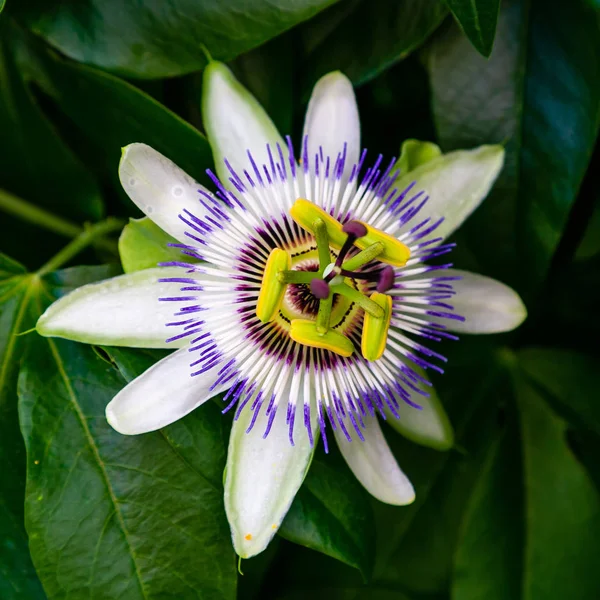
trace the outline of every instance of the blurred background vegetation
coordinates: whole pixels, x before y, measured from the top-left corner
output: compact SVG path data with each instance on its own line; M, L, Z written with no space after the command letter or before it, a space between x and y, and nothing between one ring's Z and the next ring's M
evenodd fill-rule
M591 0L415 0L0 0L0 252L0 436L0 596L3 600L55 598L172 598L380 600L592 600L600 598L600 470L597 463L600 450L600 201L598 131L600 116L600 3ZM115 240L126 218L141 216L119 187L117 169L121 146L138 141L152 145L201 182L212 159L199 114L204 50L228 64L265 107L281 131L299 137L308 96L318 76L340 68L355 83L365 148L394 157L406 138L436 141L444 151L503 142L507 163L489 197L456 235L455 265L495 277L517 289L527 304L530 319L513 334L465 338L443 350L450 358L447 374L434 380L457 433L457 447L446 453L415 446L386 429L387 438L417 490L417 502L406 508L387 507L368 497L336 455L319 455L276 540L265 553L242 564L243 577L237 574L219 492L228 425L214 405L158 433L129 440L107 430L102 411L111 394L158 357L156 352L91 348L66 342L59 357L30 330L45 305L71 288L121 272ZM104 233L66 265L51 258L88 228ZM80 480L79 498L60 497L68 477ZM115 502L125 508L126 523L116 523ZM175 528L171 516L184 511L191 517ZM50 453L54 470L35 469ZM114 463L129 465L135 475L110 467ZM134 488L141 504L130 505ZM175 459L166 440L181 453Z

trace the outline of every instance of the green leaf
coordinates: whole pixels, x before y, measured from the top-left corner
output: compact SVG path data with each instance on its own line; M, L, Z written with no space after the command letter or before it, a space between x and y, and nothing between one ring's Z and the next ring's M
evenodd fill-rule
M533 385L552 401L554 406L561 415L575 426L587 428L600 434L600 404L598 400L600 391L600 376L597 356L561 349L532 348L523 350L518 354L521 367Z
M136 0L88 0L82 4L79 0L70 0L53 5L41 0L37 0L19 8L22 17L33 31L71 58L131 77L155 78L179 75L201 69L206 63L203 45L215 59L226 61L263 43L316 14L336 0L232 0L216 3L198 2L194 0L175 0L167 4L154 0L140 5Z
M492 442L484 453L481 471L470 496L465 499L465 509L456 546L452 584L452 600L477 600L481 598L492 600L516 600L521 597L521 586L520 577L522 569L523 555L522 541L524 524L522 516L523 492L522 483L518 478L521 467L521 450L517 442L519 435L516 413L513 405L506 426Z
M148 95L130 84L116 77L88 67L69 62L52 53L39 53L38 58L47 78L40 77L38 82L56 102L60 108L106 157L107 167L116 180L121 148L133 142L144 142L166 156L197 180L207 182L205 171L212 163L212 153L207 140L199 131Z
M600 115L600 41L597 14L581 2L510 0L500 13L494 52L489 60L482 59L456 28L437 38L430 48L428 64L431 78L434 111L441 145L446 150L485 143L506 142L506 167L494 193L464 228L465 240L488 274L514 286L521 292L534 290L544 278L578 192L597 135Z
M222 489L223 472L225 465L228 432L224 426L225 420L221 412L221 405L217 402L211 402L182 419L160 430L183 458L193 465L195 469L212 482L215 487ZM102 348L114 362L127 383L149 368L169 353L162 350L137 349L109 347Z
M0 22L0 78L3 82L0 92L0 130L2 134L2 144L0 148L0 176L2 187L17 195L76 221L101 219L103 209L100 191L92 176L64 142L52 124L47 120L29 86L29 77L32 60L26 37L10 20L3 18Z
M600 581L595 575L595 566L600 547L597 532L600 525L600 499L583 467L572 453L566 441L567 425L544 402L542 396L524 379L516 362L512 365L514 393L519 414L523 467L508 458L519 430L508 431L503 452L492 453L471 499L458 544L453 596L457 600L473 600L484 597L491 600L586 598L596 598L600 592Z
M571 264L557 269L553 276L546 296L539 309L540 321L537 328L540 342L552 346L561 345L592 353L598 352L598 338L600 334L600 313L598 309L600 302L600 255L590 259L575 261Z
M373 570L375 525L369 497L350 471L344 465L332 464L332 455L322 458L314 458L308 474L279 530L280 535L289 540L325 554L343 562L359 570L365 579L369 579Z
M126 382L130 382L162 358L171 353L167 350L149 349L135 349L120 347L113 347L103 346L101 348L108 356L120 372Z
M446 1L458 23L475 48L484 56L488 57L491 53L495 35L498 16L500 8L500 0L446 0Z
M76 266L63 269L47 274L43 279L46 291L52 296L57 298L63 296L77 288L87 284L111 278L121 274L121 270L118 265L112 264L105 265L83 266Z
M119 253L125 274L139 270L156 267L161 262L177 261L182 259L181 251L177 248L169 247L168 243L176 243L178 242L148 218L144 217L140 219L131 219L124 228L119 239ZM185 257L186 262L195 262L194 259Z
M18 421L16 387L19 363L31 335L18 335L34 326L38 315L30 300L36 291L37 281L33 275L26 273L24 267L0 253L0 463L2 467L2 484L0 490L0 597L6 600L19 600L23 598L41 599L45 597L29 556L27 536L23 524L23 501L25 489L25 453Z
M577 260L581 260L591 258L596 255L600 255L600 202L596 201L595 207L589 220L586 224L585 232L577 249L575 256Z
M0 13L1 13L5 6L5 0L0 0Z
M219 422L210 411L196 411L185 430L165 431L135 437L121 436L107 425L103 408L124 384L120 373L88 347L61 340L34 338L19 377L20 419L28 456L26 511L26 522L34 564L46 590L52 598L83 597L166 598L234 599L236 575L229 533L222 506L222 487L213 472L205 473L203 460L222 468L225 448L221 434L204 437L205 433L215 432ZM199 449L203 454L199 460L195 454Z
M2 484L0 492L0 571L4 574L0 581L0 596L8 600L26 598L36 599L45 597L29 556L28 542L23 523L23 505L25 493L25 449L19 426L17 408L17 378L19 365L28 345L36 336L32 333L24 333L32 328L41 313L40 298L50 293L61 295L80 285L100 279L115 271L114 267L105 266L93 267L77 267L49 274L42 279L26 270L7 256L0 254L0 461L2 465Z
M524 479L527 499L526 508L528 536L525 555L524 594L525 598L563 598L567 597L592 598L600 596L600 578L588 576L596 567L596 558L600 552L600 542L597 533L600 523L600 499L585 471L566 444L566 424L548 409L539 395L532 389L520 384L517 388L517 397L521 416L524 456ZM552 545L560 539L560 554Z
M198 469L217 486L222 488L223 472L225 466L226 452L229 431L223 424L228 422L221 412L222 405L220 401L221 396L216 396L213 402L204 404L201 410L194 411L184 418L160 430L189 462L198 465ZM152 349L135 349L119 347L101 347L114 363L126 381L129 382L170 353L169 351Z
M453 554L460 522L470 491L480 472L486 448L498 435L498 403L504 398L503 386L499 385L497 367L485 345L477 340L464 342L465 364L461 365L457 355L451 358L452 368L434 384L455 428L457 451L439 452L418 446L390 433L387 438L401 466L415 487L416 499L413 505L400 509L378 504L376 508L377 528L377 559L374 581L388 587L423 594L443 594L447 588L452 569Z
M279 131L284 135L292 133L292 123L294 104L295 67L294 60L294 38L291 34L278 37L238 57L231 66L237 78L256 98L272 120Z
M277 597L280 600L304 600L309 597L314 600L410 600L407 596L400 592L375 586L361 587L321 587L314 589L308 589L294 590Z
M350 78L355 85L368 81L396 62L403 59L421 45L437 27L447 14L447 8L440 0L405 0L401 2L390 2L386 0L365 0L354 4L351 11L343 2L305 26L303 30L304 45L311 50L307 60L307 75L305 89L313 85L319 77L331 71L340 70ZM327 35L323 35L322 18L329 22L335 17L334 12L342 13L333 28L326 27ZM317 42L312 41L313 36L318 38Z

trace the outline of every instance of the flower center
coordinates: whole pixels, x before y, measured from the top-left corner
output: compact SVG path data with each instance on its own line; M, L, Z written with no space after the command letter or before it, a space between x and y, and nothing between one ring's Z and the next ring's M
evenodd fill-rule
M281 310L285 318L290 320L290 336L294 341L307 346L326 349L342 356L350 356L354 351L354 342L334 328L339 319L339 310L334 311L341 299L349 306L356 305L365 312L361 340L361 351L366 360L378 360L384 352L390 323L392 298L384 293L395 283L393 266L404 266L410 255L409 249L403 244L385 233L357 221L350 221L343 225L314 204L299 198L289 211L296 223L314 236L317 246L317 260L297 264L292 269L292 260L287 251L278 248L272 249L266 264L256 308L257 317L264 323L272 321ZM355 284L356 280L376 283L376 291L370 294L363 291ZM381 269L362 272L356 270L375 260L385 263ZM346 260L347 255L354 246L361 251ZM330 248L340 250L333 261Z
M316 318L319 309L320 301L312 292L310 283L292 283L287 286L281 309L285 316L291 320L294 318L303 317ZM292 269L298 272L309 273L313 273L315 277L318 277L319 265L317 260L309 260L297 265ZM335 303L337 298L333 298Z

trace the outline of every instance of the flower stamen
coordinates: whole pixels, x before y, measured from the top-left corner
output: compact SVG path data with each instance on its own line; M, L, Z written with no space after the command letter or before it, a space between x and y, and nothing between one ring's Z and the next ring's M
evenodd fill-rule
M276 248L271 251L266 264L257 302L256 311L257 317L264 323L270 322L278 313L285 293L286 284L280 280L280 274L287 271L291 266L291 259L288 253L278 248Z
M326 349L345 357L350 356L354 350L354 343L342 333L331 328L334 294L342 296L365 312L361 344L361 350L364 357L371 361L378 360L384 352L391 320L391 297L382 293L394 286L394 268L388 264L378 270L362 272L356 270L377 259L385 263L405 265L410 253L406 246L385 233L354 220L342 224L326 212L307 200L298 199L290 210L291 217L303 228L313 234L317 247L318 265L316 269L305 271L292 269L292 259L289 253L277 248L271 252L267 261L260 289L256 312L259 319L265 324L277 317L287 286L307 286L300 294L310 293L319 306L315 319L289 318L291 339L306 346ZM369 296L358 288L348 284L347 279L377 283L377 291ZM362 250L346 261L347 255L355 245ZM334 263L332 263L330 247L340 249Z
M371 295L370 301L381 308L383 315L379 318L373 318L370 313L366 313L364 318L363 329L361 340L361 352L365 359L369 361L375 361L381 358L384 352L387 340L392 314L392 300L391 296L377 292Z

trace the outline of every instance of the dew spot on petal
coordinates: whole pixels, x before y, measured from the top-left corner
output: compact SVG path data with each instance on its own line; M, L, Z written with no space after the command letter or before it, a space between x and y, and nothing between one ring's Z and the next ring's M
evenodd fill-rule
M129 185L132 186L136 185L137 181L136 179L132 177L132 178L129 179Z
M175 186L172 190L173 197L174 196L178 197L182 196L183 192L183 188L180 186Z

